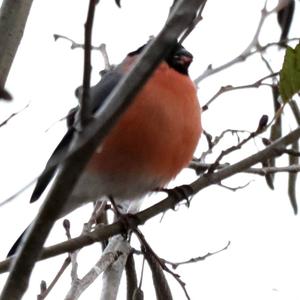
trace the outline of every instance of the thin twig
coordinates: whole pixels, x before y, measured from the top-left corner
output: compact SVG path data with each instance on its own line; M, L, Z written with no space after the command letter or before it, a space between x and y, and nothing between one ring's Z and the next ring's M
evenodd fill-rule
M105 68L104 70L105 72L111 70L113 67L114 66L110 64L109 57L106 48L106 44L102 43L98 46L95 46L91 45L91 50L100 51L104 61ZM71 49L84 49L84 44L77 43L77 42L72 39L62 35L56 34L54 34L54 37L55 41L59 39L64 39L71 42Z
M92 69L91 62L91 48L92 30L94 17L96 6L99 0L90 0L89 5L87 17L85 25L84 58L83 82L82 85L82 94L80 100L80 109L79 113L80 117L80 124L81 128L84 128L90 118L90 111L89 107L90 97L90 91L91 69Z
M77 278L76 280L72 280L72 285L70 290L65 298L65 300L73 300L78 299L87 288L94 282L96 278L100 275L110 266L115 262L118 260L118 259L123 253L119 251L115 252L117 253L111 252L104 253L101 257L97 262L85 276L81 279Z
M13 118L21 113L26 109L29 107L30 103L28 103L28 104L18 111L13 113L6 119L0 123L0 127L4 126L5 125Z
M256 31L250 43L249 44L241 54L236 57L228 62L218 67L214 68L210 65L208 67L203 73L194 80L197 85L204 79L214 74L224 70L234 65L235 64L243 61L249 57L257 53L260 53L266 50L269 46L279 45L279 42L273 42L265 45L264 47L259 44L259 35L261 31L263 25L267 17L278 10L275 9L268 12L266 8L267 0L266 0L263 8L261 12L261 17L258 24ZM282 42L288 42L296 40L299 40L299 38L295 39L289 39Z
M203 256L199 256L199 257L192 258L188 260L180 262L172 262L165 260L163 261L166 263L170 265L171 265L172 268L175 269L179 266L188 264L192 263L196 263L200 261L204 261L206 259L211 256L213 256L217 254L226 250L227 250L231 243L232 242L228 241L227 245L221 249L214 252L209 252Z
M71 260L70 256L68 256L63 263L60 269L48 287L41 292L37 299L40 300L42 300L46 298L57 282L69 265L71 261Z
M242 148L242 146L246 144L249 141L254 138L258 135L262 133L267 127L268 117L265 115L263 115L260 120L259 123L258 127L256 130L256 131L250 133L249 136L241 141L236 145L230 147L225 150L223 150L217 158L212 166L208 169L208 173L210 173L214 171L216 167L222 159L222 158L231 153L237 150ZM282 151L286 151L284 148Z
M141 231L137 228L131 228L138 238L143 248L144 255L146 251L147 254L146 257L149 263L149 256L151 256L151 260L155 260L163 270L170 274L179 284L184 292L187 299L191 299L190 298L185 286L186 284L181 280L179 275L170 270L163 261L153 250L146 240L144 236Z
M230 129L226 129L213 139L211 135L205 131L203 131L204 134L207 139L208 143L208 150L203 152L200 157L199 161L205 161L205 159L208 155L212 153L213 148L214 148L220 143L227 133L231 133L231 134L236 136L237 138L237 143L240 143L240 140L239 133L249 133L249 131L243 130Z
M36 182L37 178L35 178L26 184L16 192L4 200L0 202L0 207L1 207L7 204L13 200L34 184Z
M212 98L208 100L206 104L203 105L202 110L202 111L206 111L211 103L215 101L219 96L227 92L237 90L253 88L258 88L262 86L267 86L272 87L272 85L273 84L263 83L264 80L271 78L273 78L279 75L279 72L272 72L271 74L267 75L256 81L254 83L237 86L228 85L224 86L222 86L219 90Z
M238 190L243 189L250 185L251 181L252 182L254 181L252 180L243 185L235 187L231 187L223 184L224 183L220 183L218 184L219 186L229 190L233 192L236 192Z

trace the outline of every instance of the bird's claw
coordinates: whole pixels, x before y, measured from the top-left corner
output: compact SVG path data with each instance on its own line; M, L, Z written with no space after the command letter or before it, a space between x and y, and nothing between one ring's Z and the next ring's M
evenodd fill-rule
M182 185L174 188L173 189L161 188L156 189L156 191L160 191L165 192L171 197L174 198L174 205L173 209L175 210L175 207L177 203L183 199L186 200L186 204L188 208L190 205L191 197L192 197L194 193L193 188L189 185Z

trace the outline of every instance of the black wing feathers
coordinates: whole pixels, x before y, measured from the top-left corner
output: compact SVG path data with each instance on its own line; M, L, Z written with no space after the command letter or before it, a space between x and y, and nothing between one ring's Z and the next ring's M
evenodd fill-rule
M63 138L54 151L47 163L45 168L43 172L39 177L35 188L33 192L31 197L30 202L34 202L39 198L46 188L54 176L59 165L64 159L67 155L70 143L71 143L76 126L73 126L76 121L78 107L72 109L69 114L67 120L67 124L69 128L67 132ZM122 76L117 70L105 74L100 82L91 88L91 101L92 111L94 114L97 110L104 102L107 97L120 80Z

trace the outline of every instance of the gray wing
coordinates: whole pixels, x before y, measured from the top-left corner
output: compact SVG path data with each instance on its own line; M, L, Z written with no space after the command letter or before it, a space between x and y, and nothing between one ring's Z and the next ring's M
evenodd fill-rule
M34 202L39 198L46 188L54 176L60 163L66 157L68 149L73 137L75 130L73 125L76 119L76 115L78 110L78 106L71 110L68 116L67 120L68 130L50 157L43 172L39 177L36 185L31 197L30 202ZM92 87L90 91L91 108L93 114L103 103L107 97L120 80L122 76L118 69L113 70L113 71L106 73L100 81L96 85Z

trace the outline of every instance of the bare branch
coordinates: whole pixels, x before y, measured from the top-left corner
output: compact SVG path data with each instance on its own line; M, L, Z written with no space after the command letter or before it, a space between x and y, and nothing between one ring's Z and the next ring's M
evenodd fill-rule
M1 202L0 203L0 207L1 207L7 204L17 197L32 185L36 182L37 178L35 178L26 184L16 192L12 195L7 198Z
M159 300L171 300L173 299L171 291L168 283L158 259L152 255L152 253L147 251L147 249L143 247L143 252L146 259L151 270L153 282L156 294L156 298Z
M111 300L115 299L118 291L121 279L122 273L124 269L126 263L127 257L131 251L131 247L127 241L125 241L123 237L119 235L120 236L114 236L110 241L103 254L109 252L113 252L113 253L117 252L123 254L114 263L109 265L105 270L103 274L102 281L102 289L100 299L103 300Z
M5 125L12 119L16 116L23 112L25 110L29 107L30 103L28 103L28 104L18 111L13 113L6 119L0 123L0 127L1 127Z
M125 267L127 283L127 300L129 300L133 299L134 294L139 287L138 288L138 283L135 265L134 257L133 255L133 251L131 251L128 256L127 259Z
M300 165L298 164L294 164L292 165L281 167L269 167L257 168L253 167L243 170L241 171L245 173L246 173L259 175L264 176L267 174L282 173L287 173L300 172ZM197 174L202 173L203 173L207 170L212 166L212 164L199 162L200 161L192 161L189 166L191 168L195 170ZM218 168L216 169L222 169L229 166L231 164L225 163L227 164L219 164Z
M114 67L110 64L108 54L106 48L106 44L102 43L98 46L95 46L91 45L91 50L101 51L100 52L103 58L105 67L105 71L108 71L112 69ZM62 35L56 34L53 35L56 42L59 39L64 39L71 42L71 49L75 49L77 48L84 49L84 44L81 44L76 42L70 38L67 37Z
M272 11L277 12L282 9L286 7L291 1L292 0L279 0L277 4Z
M98 0L90 0L89 5L85 27L84 55L84 65L83 76L82 93L80 99L80 108L79 112L80 120L80 126L82 130L85 127L90 118L91 112L89 111L90 93L90 89L91 71L92 67L91 62L91 48L92 30L94 18L95 11Z
M134 95L150 75L158 64L163 56L171 46L175 44L178 37L193 21L194 13L203 3L204 0L191 0L188 2L181 0L176 4L176 8L173 12L167 23L157 37L152 41L131 70L120 82L110 95L105 103L95 115L95 120L91 121L87 129L82 133L76 132L74 143L71 148L73 153L64 161L56 178L56 182L49 193L43 206L25 238L24 242L21 246L10 272L0 298L2 300L13 299L17 300L21 298L27 288L31 272L34 265L39 256L43 244L53 224L58 217L64 203L63 199L67 199L75 185L78 178L85 165L98 145L122 113L128 106L132 100ZM63 180L64 185L60 184Z
M209 186L216 184L233 175L246 170L248 171L250 167L266 159L278 155L278 150L292 143L296 140L300 138L300 127L297 128L285 136L272 143L264 149L232 165L227 166L213 173L206 174L190 184L191 189L196 193ZM63 242L56 245L45 248L39 259L44 259L58 255L67 252L71 252L75 250L109 238L110 237L122 233L124 229L122 222L118 221L110 225L104 226L97 226L96 229L91 232L72 239L69 241ZM181 198L170 196L156 204L134 215L138 225L142 225L148 220L158 214L174 208L184 197L183 194ZM10 258L0 263L0 273L6 272L14 258Z
M191 25L189 26L180 39L179 42L181 44L195 28L198 24L203 18L202 17L202 13L204 9L207 2L207 0L205 0L197 13L197 14L194 19Z
M275 11L271 10L273 11L267 11L266 8L267 1L265 1L265 3L264 7L261 12L261 17L260 19L255 33L254 36L249 44L242 53L230 61L218 67L214 68L210 65L208 67L201 75L197 77L194 81L197 85L204 79L212 75L228 68L234 65L235 64L243 61L250 56L258 52L261 52L265 49L259 45L259 35L261 31L263 25L267 17Z
M200 261L204 261L207 258L211 256L213 256L226 250L227 250L231 243L232 242L228 241L227 245L223 248L214 252L208 252L206 255L197 257L196 258L192 258L188 260L180 262L172 262L165 260L163 261L166 263L171 265L173 269L175 269L179 266L188 264L192 263L196 263Z
M73 49L80 48L84 49L84 44L81 44L74 41L74 40L63 35L58 34L54 34L53 36L55 41L57 41L59 39L63 39L71 42L71 44L70 48ZM93 46L92 47L93 50L97 48Z
M293 100L291 100L288 102L291 109L296 120L298 125L300 125L300 111L298 105L296 101L292 99Z
M203 131L203 133L207 139L208 143L208 150L203 152L200 157L199 161L204 161L207 156L212 153L213 148L217 146L222 139L224 138L227 133L231 133L231 134L236 136L237 138L237 142L239 145L240 141L239 133L249 133L248 131L242 130L230 129L226 129L217 136L213 138L212 137L210 134L205 131Z
M247 182L246 184L239 186L235 187L231 187L223 184L224 183L220 183L218 184L219 186L229 190L233 192L236 192L238 190L243 189L250 185L251 182L254 182L252 181Z
M157 299L172 299L171 293L169 289L168 284L164 278L163 270L170 274L179 284L184 292L187 299L191 299L190 298L185 286L186 284L181 280L179 275L170 270L163 261L154 251L148 243L145 238L141 231L137 227L130 229L135 233L139 240L141 244L142 251L151 269L153 275L153 279L156 292ZM159 280L163 285L164 286L159 286ZM162 294L160 289L163 289Z
M264 80L271 78L273 78L279 75L279 72L273 72L270 74L265 76L258 80L253 83L239 86L234 86L230 85L222 86L216 94L210 99L207 102L202 108L202 111L206 111L211 103L215 101L219 96L227 92L237 90L253 88L258 88L262 86L268 86L272 87L272 85L267 83L263 83Z
M223 150L217 158L213 165L208 169L208 173L210 173L214 171L216 167L222 159L225 156L239 149L249 141L254 138L258 135L260 134L266 129L268 120L268 116L264 115L263 115L260 120L257 128L256 131L250 133L249 136L241 141L236 145L230 147L225 150Z
M64 300L74 300L78 299L87 288L94 282L97 277L101 274L110 266L119 259L119 257L124 254L123 253L119 251L115 252L105 252L94 266L82 279L78 279L74 281L72 281L72 286L67 295Z
M71 261L70 257L68 256L63 263L60 269L48 287L46 285L45 288L41 288L41 292L38 296L37 298L38 300L42 300L46 298L57 282L66 269L69 265ZM42 280L41 286L43 286L45 282L43 281Z
M288 176L288 193L290 201L291 204L295 215L296 213L297 215L298 209L296 193L296 189L297 177L298 173L296 172L290 172ZM289 164L292 165L298 165L299 163L299 156L291 155L289 155ZM293 142L292 146L292 150L296 153L299 149L299 141L297 140Z
M31 7L33 0L14 1L8 0L3 0L2 5L0 11L0 55L0 90L4 87L12 64L19 45L21 41L27 20Z
M5 89L0 87L0 99L7 101L9 101L13 99L11 94Z

